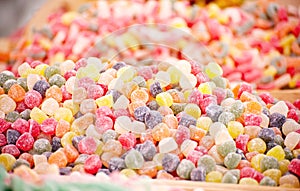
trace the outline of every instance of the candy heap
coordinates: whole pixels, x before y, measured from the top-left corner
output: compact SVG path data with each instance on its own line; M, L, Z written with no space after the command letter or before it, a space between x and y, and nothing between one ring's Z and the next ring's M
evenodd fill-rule
M29 63L38 60L50 64L68 59L76 61L82 57L86 56L87 52L91 52L90 47L96 47L98 40L121 28L130 26L134 24L155 23L160 23L179 28L195 37L198 42L206 45L215 59L223 68L225 77L231 81L244 81L256 84L258 89L291 88L300 87L300 38L299 34L300 30L299 13L296 7L284 7L270 1L258 1L249 3L242 7L230 7L223 9L212 3L204 7L192 4L188 1L114 1L110 3L106 1L100 1L84 5L76 12L59 11L49 16L47 25L34 33L32 39L23 38L10 57L15 64L12 69L15 73L18 66L25 61ZM174 56L174 52L166 47L147 48L138 46L125 51L121 60L125 61L130 60L135 61L148 56L153 58L160 57ZM121 36L114 42L110 41L111 49L119 49L129 47L131 43L136 42L140 43L144 40L128 33ZM101 57L106 55L101 50L97 50ZM176 55L180 60L182 55Z
M169 62L159 62L150 66L144 65L130 66L124 62L88 57L75 62L68 60L50 66L39 61L24 63L18 67L18 77L6 70L0 73L1 94L0 99L0 144L1 148L0 163L6 170L22 177L29 181L35 182L39 180L38 174L68 175L75 171L96 175L117 172L128 177L133 177L137 175L160 179L181 179L212 182L290 187L299 187L300 167L300 129L299 118L300 100L293 103L276 100L267 93L256 93L250 84L243 82L230 89L228 82L222 75L224 70L216 63L212 62L202 68L197 63L184 60Z

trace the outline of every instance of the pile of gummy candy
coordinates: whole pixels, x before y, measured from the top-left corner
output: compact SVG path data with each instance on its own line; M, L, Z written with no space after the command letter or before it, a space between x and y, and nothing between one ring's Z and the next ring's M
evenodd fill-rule
M133 67L122 62L110 61L92 57L82 59L75 63L69 60L50 66L39 61L24 63L18 67L19 78L8 71L0 72L1 93L0 102L0 140L1 146L0 163L7 171L22 176L30 174L55 174L67 175L75 171L92 174L118 172L127 176L143 175L159 179L185 179L199 181L295 187L299 187L300 165L300 147L299 100L294 103L276 100L267 93L256 93L250 84L244 82L230 89L227 79L221 77L223 70L218 64L211 62L201 70L199 65L183 60L172 63L161 62L156 65ZM26 177L37 179L37 175Z
M61 10L52 14L43 28L35 30L31 38L25 37L20 40L15 49L11 54L11 64L7 68L15 72L18 66L25 61L30 62L37 60L50 64L68 59L76 61L87 54L91 47L95 47L98 40L115 31L135 24L154 23L161 23L178 28L194 36L197 41L207 46L213 57L223 68L225 77L231 81L244 81L255 84L258 89L300 88L300 53L299 42L300 24L298 7L288 6L282 6L267 0L250 2L240 7L228 7L223 9L212 3L204 7L185 1L145 1L114 1L110 3L106 1L98 1L81 6L78 12ZM136 60L147 55L153 57L174 55L171 50L165 47L156 47L152 49L137 48L126 51L123 61L127 59ZM123 43L116 43L110 46L116 49L138 41L144 40L133 35L127 34L119 37ZM180 58L181 54L176 56Z
M83 25L76 19L77 13L62 13L53 16L53 26L56 26L56 41L60 41L60 46L55 46L43 36L39 36L29 52L35 55L36 46L46 48L42 57L33 56L18 66L14 72L4 71L0 73L0 164L5 170L0 169L0 189L17 189L27 187L31 189L66 189L95 188L101 184L88 185L46 182L40 186L25 184L19 177L31 183L41 183L43 176L72 175L77 173L94 175L102 178L116 172L125 177L134 177L139 176L160 179L203 181L209 182L299 188L300 166L300 99L292 103L275 99L268 93L257 93L251 84L243 81L234 86L224 76L225 71L217 62L210 62L204 67L195 62L175 59L150 65L132 66L121 61L94 57L80 58L94 40L86 39L93 33L86 31L73 36L73 30L79 32L81 27L90 27L95 30L115 30L104 27ZM91 16L101 12L103 16L109 17L104 1L99 1L102 6L86 9ZM113 12L120 17L130 14L124 10ZM242 51L244 60L247 66L248 53ZM67 32L73 20L71 35ZM234 7L228 14L235 11L242 12ZM109 190L123 190L116 186ZM58 17L65 23L55 22ZM41 58L44 60L30 60L34 58ZM70 43L65 44L66 48L62 45L65 41ZM119 26L117 21L113 26ZM77 61L66 60L72 58ZM291 50L285 47L284 51ZM258 46L265 47L263 43ZM73 54L75 50L79 55Z

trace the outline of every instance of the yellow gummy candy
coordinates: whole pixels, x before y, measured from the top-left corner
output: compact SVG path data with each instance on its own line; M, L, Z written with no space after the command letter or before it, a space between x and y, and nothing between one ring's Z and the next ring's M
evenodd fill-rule
M263 154L259 154L255 155L253 158L252 156L251 162L251 166L256 170L260 172L261 172L261 170L260 166L261 160L266 156Z
M56 110L54 114L54 118L58 121L62 119L70 123L73 119L73 114L71 110L70 109L61 107L61 109L60 107L57 111Z
M221 172L217 171L213 171L209 172L206 176L206 182L213 182L220 183L222 181L223 175Z
M274 147L268 151L266 155L269 156L271 156L275 158L279 161L283 160L284 158L285 160L285 153L283 149L280 145L278 145Z
M127 178L132 177L133 177L137 175L137 174L134 170L130 169L124 169L120 171L120 174L126 176L124 177L129 177Z
M277 71L275 67L271 65L269 66L268 67L265 71L264 69L263 75L264 73L264 76L270 76L274 77L276 75Z
M158 104L158 105L162 106L166 106L170 107L173 103L173 99L171 95L167 92L163 92L161 93L156 96L156 100Z
M0 153L0 165L1 165L7 170L5 171L9 171L11 170L13 166L16 161L15 157L10 154L6 153L2 153L1 155Z
M210 79L212 79L218 76L222 76L223 72L223 71L220 65L219 65L215 62L210 62L205 68L205 72Z
M39 123L40 124L42 124L43 121L47 119L48 119L48 117L43 111L36 107L34 107L31 112L30 115L31 119L32 119Z
M127 66L128 67L123 67L118 70L117 73L117 78L121 79L122 80L124 81L122 82L129 82L133 80L133 79L136 75L136 71L133 67Z
M220 7L218 5L214 3L210 3L208 6L208 14L210 18L214 18L218 16L219 16L220 11Z
M185 113L190 115L194 117L196 119L198 119L200 117L201 113L201 111L198 105L194 104L187 104L184 109L184 111Z
M36 66L34 70L35 70L36 74L41 75L39 76L44 76L44 74L47 67L48 69L49 65L45 64L41 64L37 66Z
M49 50L52 46L51 41L47 39L44 38L40 40L39 43L45 50Z
M73 20L77 17L78 13L73 11L74 12L69 11L71 12L67 12L63 14L61 18L61 22L65 25L67 25L67 26L71 24Z
M177 67L173 66L172 66L168 68L167 72L169 73L171 82L173 84L177 84L179 81L182 73Z
M199 91L203 94L212 94L212 89L209 83L207 82L200 84L198 88Z
M65 133L61 139L61 143L64 148L67 144L73 145L72 144L72 139L76 136L78 135L74 132L68 132L66 133Z
M113 98L112 94L108 94L110 95L106 95L95 100L95 101L98 106L99 107L103 106L107 106L111 108L113 105Z
M63 103L63 107L66 108L70 109L73 115L75 115L79 110L80 109L79 104L76 104L72 101L74 100L67 100Z
M206 131L208 131L211 124L213 123L210 117L207 117L203 116L199 118L198 117L196 124L197 127L202 129Z
M276 169L269 169L263 172L264 177L265 176L268 176L275 181L278 186L279 180L281 176L282 175L280 170Z
M242 124L240 122L236 121L230 121L227 126L229 134L231 135L231 137L235 139L236 138L240 135L244 133L244 128Z

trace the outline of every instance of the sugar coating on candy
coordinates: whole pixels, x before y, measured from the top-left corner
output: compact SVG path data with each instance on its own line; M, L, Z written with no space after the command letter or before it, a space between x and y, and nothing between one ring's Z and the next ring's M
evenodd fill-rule
M206 171L204 167L198 167L194 169L193 169L191 173L191 180L196 181L205 181L206 177Z
M144 122L145 118L145 116L149 111L150 113L150 109L149 108L145 106L143 106L136 108L134 111L134 116L136 120Z
M237 184L239 180L236 176L229 171L226 173L225 173L222 179L222 183Z
M218 105L211 104L207 107L206 107L205 111L206 111L207 116L211 118L211 120L215 122L218 121L219 115L223 112L223 108L222 107Z
M279 164L276 158L268 156L264 157L260 162L260 167L262 172L263 172L269 169L279 169Z
M184 159L179 163L179 164L177 168L176 172L178 175L180 177L184 179L190 179L191 173L194 168L195 170L195 165L191 161Z
M126 168L125 162L124 159L116 157L115 158L111 158L109 162L109 169L111 172L116 171L120 171Z
M98 155L91 155L85 160L84 167L85 172L92 174L96 174L98 171L98 169L100 169L102 165L101 161Z
M287 118L283 115L279 113L275 112L275 113L270 114L269 119L270 117L270 122L269 126L272 127L276 127L281 128L284 123L285 123L286 119Z
M224 165L229 169L235 169L238 165L241 160L241 155L231 152L233 153L229 153L224 159Z
M153 111L153 110L145 114L145 123L147 127L152 129L158 124L162 122L162 118L161 114L157 111Z
M8 131L7 129L6 136L6 143L9 144L15 144L18 139L19 138L21 134L17 131L15 130L9 129Z
M52 149L52 147L49 141L50 140L44 139L39 139L35 141L33 146L34 150L37 154L41 154L45 152L53 150Z
M276 186L276 182L271 178L267 176L266 176L260 181L260 185L265 186Z
M132 150L131 149L127 155L126 155L125 159L125 163L127 167L127 168L134 169L138 169L142 168L142 167L144 163L144 159L141 153L140 152L133 149Z
M143 156L146 161L151 161L156 153L157 151L156 147L155 146L152 141L148 140L146 141L145 142L141 144L137 144L136 146L136 150L140 152Z
M162 161L162 165L163 169L167 171L168 172L172 172L176 170L180 162L180 160L178 156L174 154L168 153L166 153L163 157Z
M205 156L200 157L197 163L197 166L200 167L204 167L205 169L206 174L208 174L208 173L213 171L216 170L216 163L214 159L213 157L212 159L212 157L208 155L203 155Z
M20 136L16 142L16 146L21 150L24 151L28 151L32 148L34 143L34 139L32 135L29 133L26 132Z

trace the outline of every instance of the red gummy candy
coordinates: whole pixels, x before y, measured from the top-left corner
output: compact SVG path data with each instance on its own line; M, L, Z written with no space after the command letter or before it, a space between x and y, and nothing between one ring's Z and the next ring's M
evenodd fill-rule
M82 87L86 89L87 90L89 86L93 85L94 84L95 84L94 80L88 77L84 77L78 80L78 87Z
M214 95L212 95L212 96L204 98L204 99L200 101L200 108L202 113L205 114L206 112L206 107L207 107L211 104L217 104L217 97Z
M21 118L19 118L10 126L15 130L16 130L22 134L26 132L29 132L29 125L28 121L25 120Z
M71 71L67 71L64 75L65 80L68 80L70 77L75 76L76 76L76 71L74 70L69 70Z
M92 174L96 174L101 167L102 167L102 163L98 155L92 154L94 155L90 155L86 160L84 164L84 168L85 172Z
M293 104L294 106L300 110L300 99L297 99Z
M32 90L28 91L25 95L24 102L28 108L33 109L34 107L38 107L41 104L42 100L42 95L38 92L34 90Z
M252 93L252 91L253 89L251 84L246 83L242 83L240 86L238 93L238 98L240 98L240 97L244 91L251 93Z
M152 69L148 66L144 66L146 67L141 67L138 71L138 75L142 77L146 80L147 80L151 79L153 74Z
M129 111L126 109L117 109L119 110L115 110L113 114L114 114L115 118L117 118L121 116L126 116L130 117Z
M25 100L22 101L17 103L16 111L18 111L20 113L24 111L26 108L27 110L27 107L24 101Z
M87 88L88 97L92 99L96 99L104 95L104 91L100 85L92 85Z
M11 123L6 121L5 119L0 118L0 133L3 133L4 132L11 127Z
M95 128L97 131L98 132L101 134L102 134L106 131L113 128L113 121L110 117L104 116L101 117L97 119L96 120L95 124Z
M289 171L295 174L299 177L300 177L300 159L293 159L288 166Z
M191 73L194 75L199 74L197 73L201 72L201 68L199 64L198 63L194 61L190 61L191 69Z
M241 81L241 80L243 76L241 72L233 72L229 74L226 76L227 79L232 82L233 81Z
M45 120L44 120L42 124L41 125L41 131L46 134L50 135L54 135L55 133L56 128L57 124L57 121L53 118L49 118Z
M134 134L129 132L127 133L122 134L118 137L118 141L121 143L122 147L126 150L129 150L133 148L136 144L136 138Z
M278 17L279 21L288 21L288 15L287 10L283 7L279 7L278 11L277 12Z
M265 92L261 93L260 92L259 97L267 104L273 104L275 100L274 101L274 97L269 93Z
M29 124L29 131L34 138L36 138L40 133L40 124L39 124L35 121L31 119L28 120Z
M1 151L3 153L7 153L13 155L14 157L18 157L20 155L20 151L19 150L16 146L17 145L10 144L5 146L4 146Z
M77 70L82 67L85 67L87 64L87 59L86 58L82 58L76 62L75 65L75 70Z
M34 143L34 139L32 135L31 134L26 132L27 133L22 134L18 139L16 143L17 148L23 151L28 151L32 148Z
M7 142L6 138L4 134L0 134L0 147L6 145L7 143Z
M240 149L245 153L247 150L247 144L250 138L250 136L246 134L244 135L240 135L237 137L235 143L236 141L236 146L239 150Z
M287 106L289 110L292 109L297 109L292 103L288 101L284 101Z
M78 144L78 151L83 154L94 154L97 148L97 144L95 139L92 137L86 137L82 139Z
M200 72L196 74L197 83L199 84L204 83L209 81L209 80L208 76L203 73L204 72Z
M261 116L254 114L245 114L244 116L244 120L245 126L253 126L251 125L255 126L259 126L262 121L262 120Z
M248 178L246 177L252 178L258 181L259 183L263 178L264 177L262 173L259 172L252 168L249 167L245 167L241 169L240 173L240 177L241 179L244 178Z
M67 100L72 99L72 94L69 93L66 89L65 85L64 84L61 88L62 96L62 101L63 101Z
M203 95L200 91L196 90L193 90L190 94L188 98L188 102L190 103L194 103L195 104L200 105L201 100L203 99Z
M288 118L293 119L297 122L299 121L299 118L295 109L291 109L291 111L290 109L287 115Z
M261 78L262 74L260 70L258 69L252 69L252 70L245 73L244 72L243 79L244 80L248 82L252 82L260 78Z
M214 94L217 98L217 103L220 105L222 101L226 98L226 91L225 89L216 87L213 91L213 96Z
M194 151L189 152L186 158L186 159L191 161L192 162L196 165L200 157L204 155L202 152L196 150L192 150Z
M179 125L178 129L175 134L175 139L178 145L180 145L185 141L183 140L190 139L190 132L189 128L185 127L186 126Z
M106 85L97 83L97 85L99 85L103 90L103 95L105 95L106 94L108 90L108 86Z
M238 66L239 67L241 65L247 65L248 69L251 69L251 67L249 67L249 63L250 65L253 58L252 54L249 52L244 51L242 54L243 55L235 56L234 55L233 59ZM245 68L246 70L246 67Z
M35 60L32 62L28 64L33 68L34 68L39 65L44 64L42 62L38 60Z
M115 118L115 117L111 109L107 106L102 106L96 110L96 118L102 118L103 116L107 116L113 119Z

